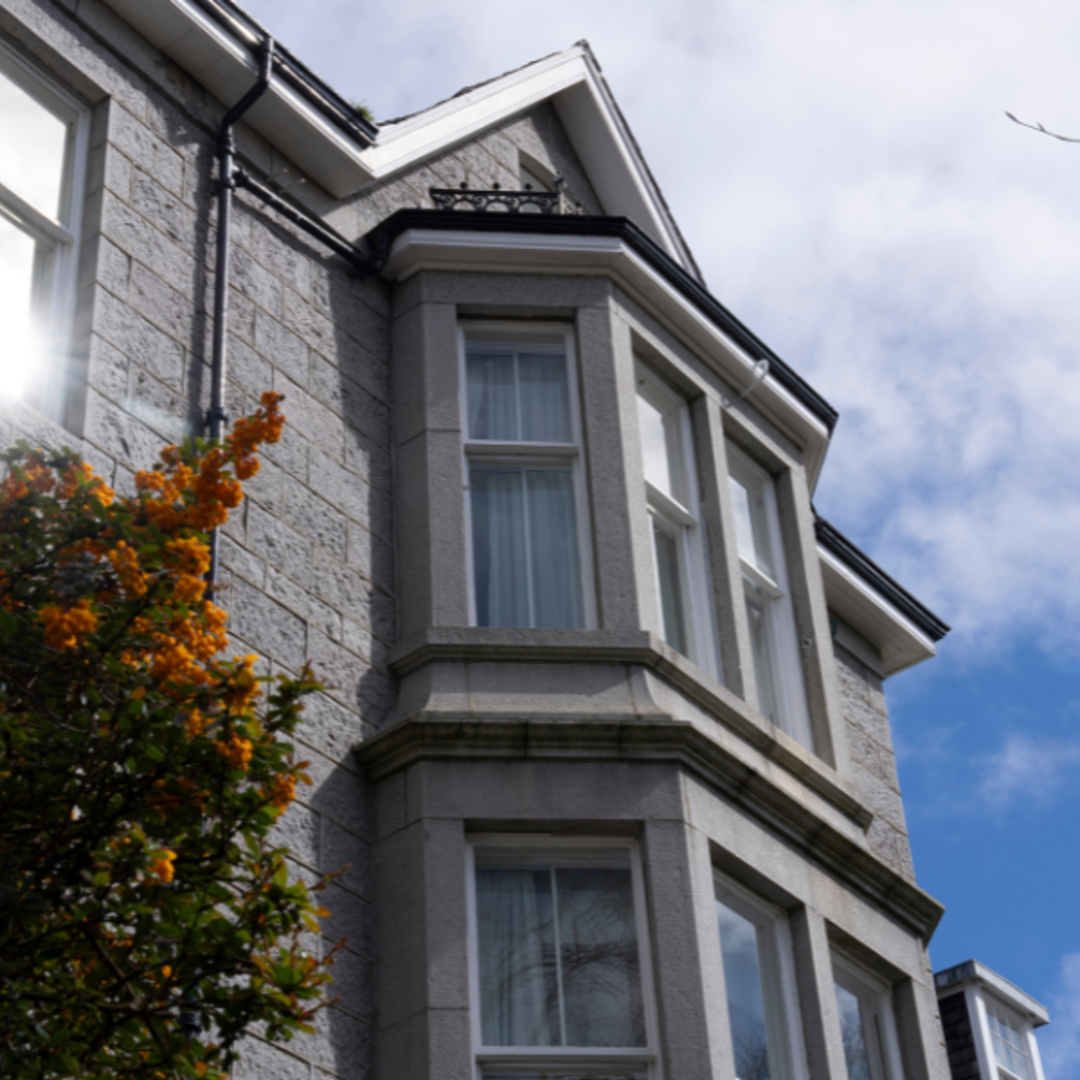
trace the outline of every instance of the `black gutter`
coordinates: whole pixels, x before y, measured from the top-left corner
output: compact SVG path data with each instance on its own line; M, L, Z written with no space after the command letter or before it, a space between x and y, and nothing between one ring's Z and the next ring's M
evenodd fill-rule
M378 127L359 113L353 105L336 92L286 49L277 46L274 64L276 74L314 104L323 114L364 147L370 146L377 139ZM257 43L256 50L270 37L269 33L256 21L231 0L191 0L195 5L224 29L241 40L254 38Z
M409 229L577 236L598 236L618 238L694 305L755 361L768 360L770 374L832 432L838 419L838 412L787 364L730 312L691 274L686 271L634 223L625 217L487 213L415 209L398 210L370 232L369 237L376 250L388 250L394 239Z
M914 597L825 519L815 516L815 531L818 542L848 568L873 588L909 619L933 641L937 642L944 638L951 628Z
M369 275L378 273L385 262L385 252L373 259L365 256L341 234L305 211L289 203L240 167L235 167L233 173L235 186L247 190L285 219L317 240L326 247L344 259L360 274Z

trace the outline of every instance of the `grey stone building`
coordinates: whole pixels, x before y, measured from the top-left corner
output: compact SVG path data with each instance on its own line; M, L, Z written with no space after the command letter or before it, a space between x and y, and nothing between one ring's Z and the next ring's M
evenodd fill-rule
M10 352L0 436L76 446L121 490L165 441L200 428L211 404L215 356L223 363L226 411L237 417L268 387L284 392L289 424L221 541L232 633L273 672L313 662L330 689L307 710L302 736L316 782L279 826L301 873L351 867L333 886L326 940L349 937L336 969L338 1004L321 1014L319 1034L276 1048L253 1041L237 1075L302 1080L630 1077L673 1080L946 1080L949 1074L926 947L942 908L915 884L882 687L883 678L930 657L946 627L811 509L836 412L709 293L588 47L580 44L398 121L373 126L227 0L0 0L0 248ZM260 84L236 119L235 190L225 237L217 188L225 114Z

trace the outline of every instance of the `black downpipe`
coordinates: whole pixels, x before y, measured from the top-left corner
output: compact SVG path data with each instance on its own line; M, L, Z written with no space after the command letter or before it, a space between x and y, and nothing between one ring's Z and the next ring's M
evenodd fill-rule
M217 201L216 270L212 348L211 397L205 419L205 428L210 439L221 440L228 417L225 405L227 331L232 193L236 185L234 125L266 91L270 83L274 54L274 40L268 36L262 41L258 81L226 114L219 131L217 147L218 178ZM210 567L207 574L207 595L212 601L218 577L220 549L219 529L214 529L211 534Z

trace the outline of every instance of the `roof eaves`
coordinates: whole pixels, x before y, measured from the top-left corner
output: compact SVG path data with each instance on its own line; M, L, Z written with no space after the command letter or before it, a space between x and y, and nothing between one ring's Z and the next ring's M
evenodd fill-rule
M449 102L467 95L472 92L544 62L557 55L557 51L544 56L536 58L501 74L464 87L445 98L423 108L396 118L379 122L381 127L388 127L406 122L429 112L436 110Z
M583 39L575 44L582 49L589 63L594 67L597 79L608 101L639 161L655 196L661 206L676 237L680 248L694 275L703 286L705 282L701 270L682 232L637 140L604 75L603 70L588 41Z
M838 530L818 514L815 519L815 534L821 545L886 599L934 642L942 640L950 631L950 627L905 589Z
M492 233L502 232L535 234L620 237L647 264L696 307L754 361L769 360L769 376L774 379L831 433L838 419L837 411L784 361L707 291L705 287L635 223L624 217L515 214L491 214L419 209L403 209L396 212L371 231L368 238L374 249L386 250L397 236L411 228Z
M371 145L378 136L379 127L359 113L356 108L289 51L275 40L274 47L276 73L307 99L340 129L363 146ZM272 35L232 0L191 0L201 11L224 29L249 45L260 43Z

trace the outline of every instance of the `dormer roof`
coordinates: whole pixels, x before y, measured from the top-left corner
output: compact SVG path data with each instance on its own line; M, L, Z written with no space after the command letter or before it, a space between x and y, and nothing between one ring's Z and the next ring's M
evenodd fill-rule
M506 74L461 90L455 95L420 112L380 125L378 139L362 156L375 177L382 178L445 151L516 114L548 102L555 108L607 216L629 218L684 270L701 282L701 274L587 42L582 41L570 48L532 62Z

